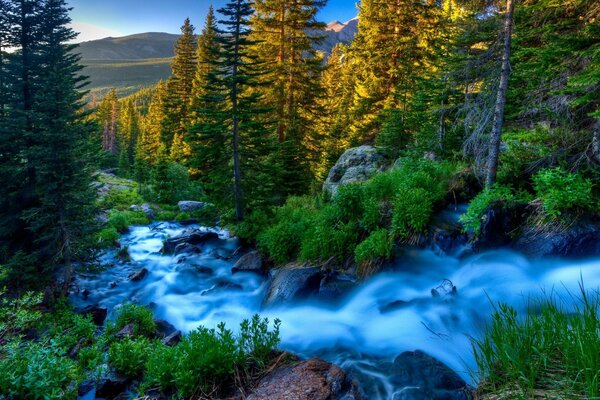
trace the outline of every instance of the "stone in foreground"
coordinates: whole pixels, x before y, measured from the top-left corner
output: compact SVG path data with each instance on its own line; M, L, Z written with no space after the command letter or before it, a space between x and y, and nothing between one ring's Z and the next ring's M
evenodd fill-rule
M364 398L357 384L351 379L346 374L340 367L317 358L313 358L294 365L285 365L274 370L259 382L258 386L247 398L247 400L354 400L360 400Z
M331 195L335 195L340 186L351 183L362 182L367 180L373 176L376 172L385 170L388 164L385 158L375 147L369 146L362 146L354 148L348 149L338 160L334 166L330 171L323 185L323 191Z

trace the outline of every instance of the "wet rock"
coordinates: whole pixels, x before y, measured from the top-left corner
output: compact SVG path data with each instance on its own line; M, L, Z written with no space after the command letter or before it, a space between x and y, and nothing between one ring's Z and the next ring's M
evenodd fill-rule
M253 272L261 274L264 273L264 264L263 259L261 255L258 251L253 251L244 255L236 262L232 268L232 273L241 272Z
M393 362L391 383L396 387L410 389L410 390L397 393L394 397L395 400L410 400L417 399L440 400L468 400L467 394L469 390L467 385L458 374L441 362L421 351L418 350L401 353Z
M317 267L309 267L292 264L271 271L271 277L265 297L263 301L263 305L271 305L309 296L318 294L322 277L321 269Z
M538 258L555 256L562 257L587 257L600 255L600 224L590 221L580 221L567 227L557 226L546 226L541 229L535 226L527 226L522 230L521 234L512 247L530 257Z
M359 400L364 398L357 384L349 378L343 370L337 366L317 358L313 358L294 365L284 365L267 374L247 398L247 400L332 400L336 399Z
M107 316L108 311L107 308L101 307L96 304L94 305L89 305L84 308L75 310L75 312L80 314L87 315L91 315L93 322L98 326L102 326Z
M214 232L206 231L201 231L196 229L192 229L185 232L178 236L173 237L168 239L164 241L162 252L166 254L173 254L176 250L178 246L183 244L194 245L199 245L204 243L210 240L218 239L218 234Z
M226 248L218 248L211 251L210 255L215 258L217 259L226 260L230 260L233 256L232 251Z
M125 325L120 331L115 334L116 339L122 339L128 337L133 337L135 332L135 328L134 324L129 324Z
M128 278L130 281L137 282L142 280L147 276L149 272L146 268L143 268L139 270L134 272L128 276Z
M127 390L129 382L127 378L119 375L113 372L110 372L104 376L99 379L96 385L96 398L102 398L111 399L115 398L125 391Z
M208 203L196 201L179 201L178 204L180 211L185 212L191 212L201 210L205 208L208 204Z
M513 201L508 201L500 200L491 203L485 212L481 220L481 226L479 234L472 241L473 250L478 251L510 245L516 235L527 217L527 204Z
M457 293L457 289L450 280L446 279L437 287L431 289L431 293L432 297L437 298L446 298L455 296Z
M413 303L412 301L399 300L395 300L383 305L379 307L380 312L383 314L395 311L406 307Z
M212 275L214 272L211 268L203 266L197 265L193 265L192 267L199 273L208 275Z
M91 293L86 287L81 293L82 296L85 301L88 298Z
M175 247L174 254L193 253L198 254L200 253L200 249L196 246L188 243L180 243ZM186 259L182 259L180 260L184 260Z
M172 347L173 346L177 345L182 339L182 335L181 331L177 330L176 330L164 338L162 340L163 345Z
M80 339L71 349L69 352L69 357L73 359L76 359L82 347L87 343L87 339Z
M228 290L243 290L243 287L239 284L233 282L227 281L219 281L212 287L208 289L201 292L201 296L204 296L216 291L227 289Z
M324 275L321 280L319 285L318 296L320 299L332 301L342 298L354 288L356 287L356 281L352 276L340 274L336 272L331 272Z
M111 281L109 284L109 288L113 289L114 288L118 285L116 281Z
M155 331L155 335L160 338L164 338L178 330L172 324L165 320L159 319L155 319L154 322L156 326Z
M375 148L371 146L361 146L354 148L348 149L338 160L334 166L330 171L323 185L323 191L333 196L337 191L340 186L356 182L362 182L367 180L373 176L377 171L381 171L386 169L388 163L384 156Z

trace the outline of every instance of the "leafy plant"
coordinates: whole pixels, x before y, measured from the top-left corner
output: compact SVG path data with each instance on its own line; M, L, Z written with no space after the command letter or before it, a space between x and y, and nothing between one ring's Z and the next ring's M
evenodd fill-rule
M460 221L466 229L472 229L475 234L479 234L481 227L481 219L488 208L493 202L500 200L515 200L515 195L510 187L498 185L494 185L492 188L486 189L481 192L471 201L465 214L460 217Z
M109 349L109 363L119 372L127 376L134 377L141 376L145 369L145 367L150 355L156 347L163 345L159 342L150 340L143 337L133 339L128 338L112 343Z
M109 336L114 334L123 329L126 325L131 324L133 325L133 332L135 336L152 336L156 328L156 325L153 318L153 312L146 307L130 303L122 306L118 311L115 321L108 323L105 330L105 334Z
M355 261L359 266L365 262L367 262L381 258L389 258L391 255L393 247L393 242L390 237L389 232L385 229L380 229L374 232L357 246L355 250Z
M552 168L539 171L533 178L534 188L538 197L541 199L545 213L552 219L557 219L566 211L584 212L596 209L597 205L592 195L592 182L578 174L567 172L560 168Z

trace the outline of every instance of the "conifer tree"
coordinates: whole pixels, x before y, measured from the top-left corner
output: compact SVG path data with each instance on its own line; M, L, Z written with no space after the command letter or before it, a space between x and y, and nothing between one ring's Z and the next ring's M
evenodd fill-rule
M113 155L116 155L118 150L117 145L117 136L119 112L119 104L115 89L113 87L101 101L97 109L96 118L102 130L102 149Z
M142 132L140 144L144 149L143 154L147 157L146 162L150 165L155 165L157 156L163 139L162 134L166 124L166 114L167 88L164 81L160 81L156 86L149 105L147 114L142 118L140 123Z
M123 176L130 176L134 163L134 159L137 146L140 136L139 115L132 98L127 98L122 102L121 109L119 116L119 168Z
M321 0L257 0L252 4L256 14L252 17L253 39L255 43L252 51L266 67L267 72L261 81L267 85L265 96L266 105L274 110L272 119L277 121L277 135L280 146L280 158L283 163L283 189L286 194L306 192L311 179L310 164L319 158L316 151L314 120L317 114L316 99L321 90L320 81L322 66L322 58L314 49L314 44L321 39L324 25L316 20L317 13L326 3Z
M175 54L172 66L172 75L167 84L166 118L163 130L163 140L173 160L179 162L183 160L188 156L189 152L185 147L184 137L190 125L190 115L189 111L193 85L197 63L196 56L197 49L193 26L188 17L181 28L181 34L175 45Z

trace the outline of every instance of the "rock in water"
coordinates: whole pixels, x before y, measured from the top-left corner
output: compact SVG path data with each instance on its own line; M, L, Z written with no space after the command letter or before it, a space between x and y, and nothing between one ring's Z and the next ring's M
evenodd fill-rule
M600 254L600 225L591 222L581 221L567 227L553 226L540 229L535 226L525 226L513 247L517 250L531 257L585 257L596 256Z
M207 203L203 202L195 201L179 201L178 204L180 211L185 212L191 212L201 210L207 206Z
M139 270L134 272L128 276L128 278L130 281L137 282L142 280L147 276L149 272L146 268L143 268Z
M263 302L264 305L270 305L308 296L318 294L322 275L321 269L317 267L309 267L293 264L288 265L271 271L272 277Z
M417 350L402 353L394 360L392 368L392 382L395 387L408 389L393 397L396 400L411 400L418 399L441 400L467 400L469 389L466 383L462 380L458 374L441 362L421 351Z
M179 246L180 250L185 248L187 252L190 248L184 245L198 245L210 240L214 239L218 239L218 234L214 232L210 232L202 231L195 229L191 229L186 231L180 235L168 239L164 241L162 252L166 254L170 254L175 253Z
M259 382L258 386L246 399L251 400L334 400L338 399L351 400L360 400L364 398L357 384L351 380L341 368L317 358L313 358L295 365L285 365L274 370Z
M251 251L240 258L235 264L232 268L232 273L239 272L254 272L260 274L264 272L263 266L264 266L262 257L258 251Z
M99 305L90 305L83 308L84 309L78 309L74 311L77 313L91 316L94 323L98 326L102 326L107 316L108 309L104 307L100 307Z
M371 146L360 146L360 147L348 149L339 159L332 169L331 169L323 186L323 191L331 195L335 195L339 187L346 184L365 181L372 177L376 172L385 170L387 166L387 162L383 155L377 151L377 149Z

